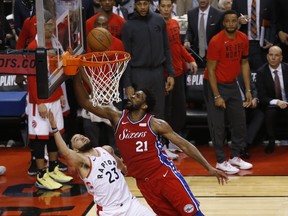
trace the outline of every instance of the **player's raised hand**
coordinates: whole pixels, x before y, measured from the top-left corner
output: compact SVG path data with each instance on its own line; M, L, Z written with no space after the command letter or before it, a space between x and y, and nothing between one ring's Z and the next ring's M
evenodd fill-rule
M131 86L129 86L125 88L126 97L130 100L131 98L135 93L135 91L133 87Z

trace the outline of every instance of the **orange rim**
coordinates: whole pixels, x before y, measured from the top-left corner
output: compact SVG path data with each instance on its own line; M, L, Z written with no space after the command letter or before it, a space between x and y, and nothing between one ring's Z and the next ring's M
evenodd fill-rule
M81 55L73 55L67 52L66 52L62 55L63 69L65 74L68 75L76 75L77 71L78 71L78 67L83 66L93 67L101 66L107 63L113 64L122 62L130 60L131 57L129 53L121 51L106 51L104 52L94 52L88 53ZM103 57L104 58L100 61L93 61L93 58L99 58ZM114 57L114 60L110 60L110 57ZM116 54L117 55L117 59L115 59Z

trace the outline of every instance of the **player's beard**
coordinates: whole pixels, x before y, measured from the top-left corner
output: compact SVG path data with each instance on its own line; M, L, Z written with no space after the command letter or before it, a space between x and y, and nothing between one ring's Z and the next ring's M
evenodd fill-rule
M80 152L87 152L93 148L94 148L94 144L90 141L91 142L86 143L78 149Z
M133 111L138 110L140 106L138 105L134 105L130 100L126 105L126 109L130 111Z
M234 34L236 32L237 28L232 28L234 29L230 28L229 29L227 28L225 29L227 33L232 34Z

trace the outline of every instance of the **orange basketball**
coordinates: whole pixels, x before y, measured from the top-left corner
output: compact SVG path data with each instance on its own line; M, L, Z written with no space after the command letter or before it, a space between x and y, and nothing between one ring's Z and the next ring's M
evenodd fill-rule
M90 33L88 34L87 39L87 43L90 49L95 52L100 51L106 51L111 46L112 42L112 36L110 32L106 29L101 27L97 27L97 28L92 29Z

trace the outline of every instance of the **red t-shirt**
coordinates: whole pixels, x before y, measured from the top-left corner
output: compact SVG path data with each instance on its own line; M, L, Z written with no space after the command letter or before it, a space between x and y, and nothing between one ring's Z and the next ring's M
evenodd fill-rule
M116 37L112 36L112 43L108 50L111 51L125 51L123 42L119 39Z
M179 25L177 21L173 19L170 19L169 23L166 24L169 41L172 59L172 62L175 73L174 76L176 77L182 74L184 70L183 66L183 62L192 62L196 61L194 59L184 47L181 42L180 35L180 29Z
M249 44L248 37L243 33L236 30L235 39L229 39L225 34L224 30L213 37L210 41L207 52L207 60L216 60L217 64L215 72L216 78L218 83L227 83L234 82L239 74L241 70L241 59L248 57L249 49ZM204 74L204 78L208 80L208 72L206 67Z
M35 104L48 103L53 102L59 100L63 93L61 86L56 89L48 99L39 99L38 96L37 91L37 87L36 76L27 76L27 82L29 98L29 102ZM38 47L37 42L38 41L34 40L27 46L27 49L35 49ZM52 65L50 62L50 66ZM47 48L49 48L48 46Z
M125 51L123 42L119 39L112 35L112 42L110 46L107 51ZM92 52L88 45L87 46L87 53Z
M16 49L22 49L26 48L29 43L34 40L37 33L36 22L36 16L34 16L31 18L29 17L25 19L24 23L23 24L23 28L22 28L17 41L16 45Z
M125 22L125 19L124 19L118 15L113 13L109 20L108 19L109 29L110 33L114 36L120 39L121 38L121 34L122 26ZM95 20L103 13L99 12L90 18L86 21L86 36L88 36L88 35L92 29L93 29L95 25Z
M170 163L166 156L163 155L161 151L162 145L159 140L159 136L151 129L150 123L152 116L151 114L147 114L140 120L136 122L131 121L128 116L128 110L124 110L121 118L118 123L115 134L116 142L117 147L123 159L125 164L127 165L128 175L133 177L137 179L143 179L152 176L159 171L159 169L167 163L171 164Z

